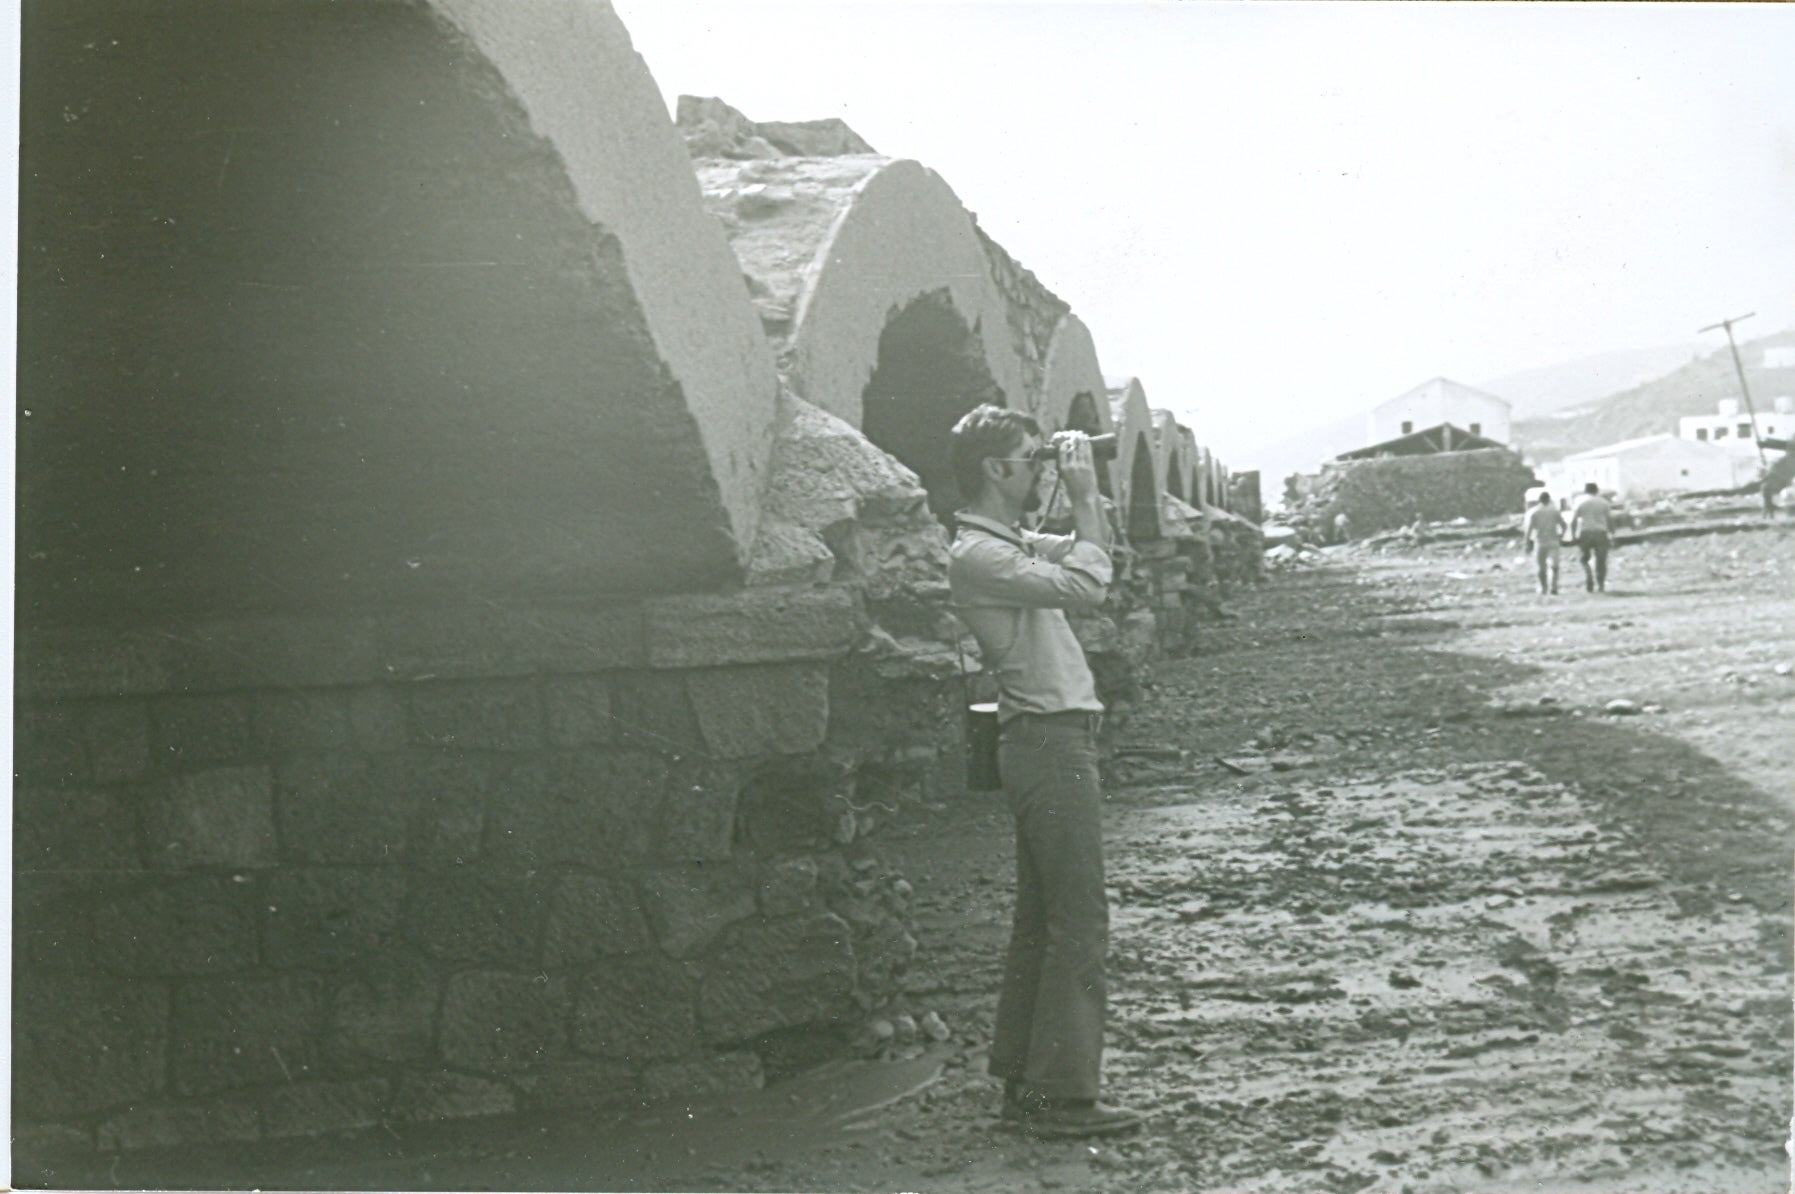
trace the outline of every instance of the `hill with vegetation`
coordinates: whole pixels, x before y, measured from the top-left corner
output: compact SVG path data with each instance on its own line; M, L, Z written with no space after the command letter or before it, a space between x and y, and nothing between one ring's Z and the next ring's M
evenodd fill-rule
M1543 462L1631 438L1676 431L1679 417L1714 413L1720 400L1741 398L1739 382L1729 350L1724 344L1665 375L1592 402L1579 404L1541 416L1514 421L1513 438L1530 461ZM1753 403L1760 413L1770 410L1776 396L1795 396L1795 366L1769 368L1764 365L1766 349L1795 347L1795 327L1740 344L1740 353Z

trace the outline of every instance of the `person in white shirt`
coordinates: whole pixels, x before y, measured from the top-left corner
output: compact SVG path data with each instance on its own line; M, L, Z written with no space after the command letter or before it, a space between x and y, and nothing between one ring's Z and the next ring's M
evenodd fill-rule
M1099 1101L1106 994L1105 967L1108 933L1096 732L1102 708L1085 655L1065 616L1066 608L1099 608L1112 578L1107 521L1101 509L1090 441L1080 432L1058 432L1050 452L1070 503L1075 533L1069 536L1039 534L1019 526L1025 512L1039 507L1043 440L1038 422L1021 412L984 404L967 413L952 430L951 456L956 482L969 502L959 513L948 573L953 609L972 631L998 688L999 766L1005 798L1015 820L1018 867L1016 903L989 1060L989 1071L1006 1083L1001 1115L1042 1136L1100 1136L1136 1127L1140 1115Z
M1565 526L1563 519L1547 492L1542 491L1538 497L1536 507L1525 516L1524 548L1532 552L1537 568L1538 589L1541 594L1558 594L1560 545Z

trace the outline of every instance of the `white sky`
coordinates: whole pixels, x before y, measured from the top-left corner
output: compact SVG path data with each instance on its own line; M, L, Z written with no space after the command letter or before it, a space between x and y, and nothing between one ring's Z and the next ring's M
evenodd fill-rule
M939 172L988 231L1091 326L1105 373L1140 375L1152 405L1173 409L1237 468L1251 467L1251 446L1353 413L1441 373L1467 383L1607 350L1725 340L1697 328L1755 309L1742 337L1795 325L1795 11L1784 5L1339 4L852 0L614 0L664 94L717 95L758 121L842 117L883 154L914 158Z

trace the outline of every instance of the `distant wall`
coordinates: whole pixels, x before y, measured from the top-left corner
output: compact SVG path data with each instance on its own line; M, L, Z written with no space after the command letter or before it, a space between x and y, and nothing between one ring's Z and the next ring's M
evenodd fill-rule
M1407 457L1389 457L1328 464L1304 501L1297 519L1330 534L1335 514L1346 513L1354 536L1407 525L1417 517L1432 521L1505 515L1519 512L1526 490L1536 482L1532 471L1516 453L1501 448Z

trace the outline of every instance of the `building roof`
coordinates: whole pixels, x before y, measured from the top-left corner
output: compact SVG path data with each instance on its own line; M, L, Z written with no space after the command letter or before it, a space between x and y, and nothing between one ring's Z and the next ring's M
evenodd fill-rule
M1654 435L1629 439L1587 450L1564 457L1565 461L1581 461L1623 456L1680 456L1731 457L1729 452L1710 443L1692 440L1667 433L1660 433Z
M1438 425L1366 447L1339 454L1335 459L1344 461L1386 456L1424 455L1508 447L1503 443L1475 434L1449 423Z
M1378 410L1424 396L1429 390L1436 391L1438 396L1444 399L1458 397L1498 403L1507 410L1512 405L1501 397L1440 376L1431 379L1395 397L1377 405L1373 410Z

